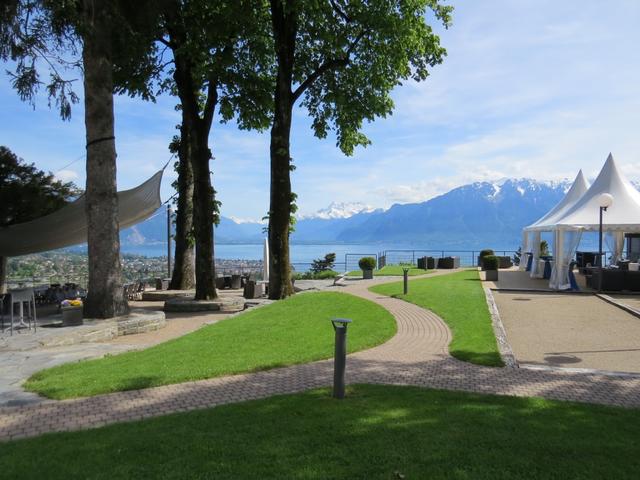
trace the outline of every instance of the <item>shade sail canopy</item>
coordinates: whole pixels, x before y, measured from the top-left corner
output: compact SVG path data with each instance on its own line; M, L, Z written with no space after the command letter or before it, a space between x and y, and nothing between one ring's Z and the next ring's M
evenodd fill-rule
M572 229L579 228L587 231L599 229L599 218L600 196L604 193L610 194L613 198L613 203L603 215L603 227L605 231L640 232L640 193L621 173L611 154L609 154L604 166L596 179L591 186L575 204L560 216L553 219L557 229Z
M588 190L589 186L584 177L582 170L580 170L572 185L561 201L542 217L534 223L525 228L525 231L542 231L554 229L557 219L561 218L565 213L573 207Z
M32 221L0 228L0 256L10 257L52 250L84 243L87 241L87 223L85 213L85 198L82 196L75 201L53 213ZM161 206L160 191L163 169L138 187L118 193L119 219L119 225L121 230L134 225L150 217Z

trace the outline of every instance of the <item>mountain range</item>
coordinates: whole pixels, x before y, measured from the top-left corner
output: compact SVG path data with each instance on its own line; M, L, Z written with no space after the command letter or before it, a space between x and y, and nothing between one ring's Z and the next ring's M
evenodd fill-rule
M299 217L292 238L293 243L419 243L428 248L480 248L487 245L510 246L519 244L523 227L535 221L560 201L570 186L570 181L546 182L528 179L506 179L499 182L477 182L459 187L421 203L395 204L386 210L373 208L359 203L333 203L315 214ZM162 208L155 216L120 233L123 245L150 245L166 242L166 212ZM265 236L263 230L266 225L256 222L238 221L223 216L215 234L217 243L260 243Z

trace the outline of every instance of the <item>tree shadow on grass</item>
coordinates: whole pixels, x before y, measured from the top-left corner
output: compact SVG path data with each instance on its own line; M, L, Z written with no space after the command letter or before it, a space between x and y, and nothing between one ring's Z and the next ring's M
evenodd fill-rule
M635 478L639 465L636 437L640 419L636 412L559 402L541 402L537 399L502 397L399 386L353 385L348 387L346 399L339 401L331 398L329 389L314 390L303 394L281 396L211 409L110 426L96 430L59 434L6 444L0 452L0 461L8 478L63 478L112 476L122 478L300 478L313 479L336 478L454 478L498 479L541 478Z

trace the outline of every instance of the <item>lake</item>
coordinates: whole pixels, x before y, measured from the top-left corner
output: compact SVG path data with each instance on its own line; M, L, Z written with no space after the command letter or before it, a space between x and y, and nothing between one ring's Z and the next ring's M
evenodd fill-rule
M303 271L307 269L312 260L323 257L328 253L336 253L336 269L352 270L357 268L358 259L364 256L375 256L384 251L388 252L387 263L411 262L415 263L416 257L428 255L438 257L443 256L460 256L462 264L467 265L474 263L474 258L478 253L480 249L458 245L451 247L435 247L422 244L381 244L291 244L291 262L296 270ZM215 257L219 259L234 260L261 260L263 255L263 246L259 244L215 244ZM152 257L159 256L166 256L166 244L140 246L122 245L122 253L130 253ZM493 246L497 254L511 255L519 246Z

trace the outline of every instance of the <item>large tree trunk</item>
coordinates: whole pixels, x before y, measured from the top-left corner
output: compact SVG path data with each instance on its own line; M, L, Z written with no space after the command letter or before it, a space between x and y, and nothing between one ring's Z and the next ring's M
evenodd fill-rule
M295 49L297 18L295 3L283 4L282 0L271 0L271 9L278 68L274 99L274 118L271 131L270 152L271 172L269 222L270 269L269 274L269 298L274 299L281 299L293 294L289 250L290 221L292 212L291 205L293 200L290 177L291 164L290 147L290 138L292 111L294 100L291 88Z
M190 159L190 144L187 132L183 122L181 126L181 135L179 155L177 189L178 193L175 235L175 253L174 266L170 285L170 289L184 290L193 288L195 284L193 222L193 200L194 184L193 171Z
M213 222L214 200L209 165L211 154L208 145L208 139L213 113L217 100L215 88L209 88L203 120L200 113L201 107L199 101L201 90L194 80L192 73L192 64L189 58L182 54L180 47L186 43L184 32L174 25L170 30L171 41L174 45L175 67L174 78L183 110L182 123L188 142L188 149L194 182L193 189L193 227L196 250L195 254L196 300L216 299L213 236Z
M8 258L0 255L0 295L7 293L7 287L6 282L7 278ZM0 309L3 307L0 305Z
M112 20L108 0L84 0L84 24L83 53L85 118L87 149L86 166L86 212L88 228L88 295L84 304L84 316L88 318L110 318L127 313L128 306L122 290L116 175L116 157L114 131L113 92L111 38L112 32L111 28Z
M193 198L194 208L194 229L196 241L196 257L195 261L196 273L196 300L207 300L216 298L214 254L214 244L213 240L214 228L213 217L214 199L209 166L211 155L208 145L208 137L209 129L203 126L201 121L191 138L192 142L192 155L191 159L194 178L194 194Z

